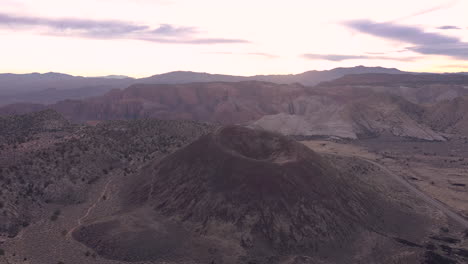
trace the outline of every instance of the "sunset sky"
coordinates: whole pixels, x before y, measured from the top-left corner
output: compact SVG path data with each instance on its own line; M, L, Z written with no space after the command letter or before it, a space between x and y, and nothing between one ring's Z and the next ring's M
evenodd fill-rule
M177 70L243 75L300 73L309 70L321 70L359 65L393 67L409 71L451 72L468 71L468 0L395 0L391 1L363 0L346 1L340 0L287 0L109 0L0 0L0 72L20 73L53 71L86 76L98 76L114 74L142 77Z

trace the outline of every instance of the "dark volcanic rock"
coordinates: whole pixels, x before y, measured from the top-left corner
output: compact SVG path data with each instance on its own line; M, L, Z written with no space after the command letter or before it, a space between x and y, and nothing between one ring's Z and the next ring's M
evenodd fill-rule
M231 126L202 137L186 147L149 166L124 190L123 209L118 216L100 220L76 231L74 237L107 258L129 261L172 260L188 259L200 263L235 263L242 259L255 260L259 263L272 263L272 258L303 256L317 258L321 256L333 257L338 249L341 255L351 254L352 245L363 232L391 233L404 236L421 230L424 226L417 215L408 212L339 171L327 160L301 144L275 133ZM401 227L402 223L408 224L411 228ZM160 244L161 239L168 243Z

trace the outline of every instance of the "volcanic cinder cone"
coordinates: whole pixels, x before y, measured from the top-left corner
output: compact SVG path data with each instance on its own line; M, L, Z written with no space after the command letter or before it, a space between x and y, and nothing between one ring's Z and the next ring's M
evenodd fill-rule
M278 134L235 126L229 126L203 137L180 150L146 167L138 177L132 180L123 192L122 210L111 218L102 219L81 228L74 233L75 238L107 258L128 261L185 261L199 263L236 263L253 259L260 263L272 263L288 256L304 256L308 259L318 256L333 256L336 252L349 255L352 245L365 233L371 232L394 234L405 229L401 227L402 223L414 223L419 218L359 182L354 175L342 173L327 160L298 142ZM423 225L413 228L416 233Z

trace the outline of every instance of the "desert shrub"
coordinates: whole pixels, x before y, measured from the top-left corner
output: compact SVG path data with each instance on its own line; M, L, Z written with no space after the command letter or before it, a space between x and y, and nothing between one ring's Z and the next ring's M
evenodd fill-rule
M56 210L55 210L53 214L50 218L51 221L55 221L59 218L58 217L61 213L62 212L58 209Z

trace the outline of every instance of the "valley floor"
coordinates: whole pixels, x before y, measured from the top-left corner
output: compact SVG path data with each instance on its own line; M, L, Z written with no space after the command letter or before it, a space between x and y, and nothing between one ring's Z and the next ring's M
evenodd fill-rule
M303 143L318 152L337 155L358 157L378 164L385 167L393 173L399 176L417 189L445 205L458 214L464 227L468 229L468 144L465 139L456 138L446 142L425 142L403 141L390 138L377 140L371 139L367 140L343 142L320 140L303 141Z

